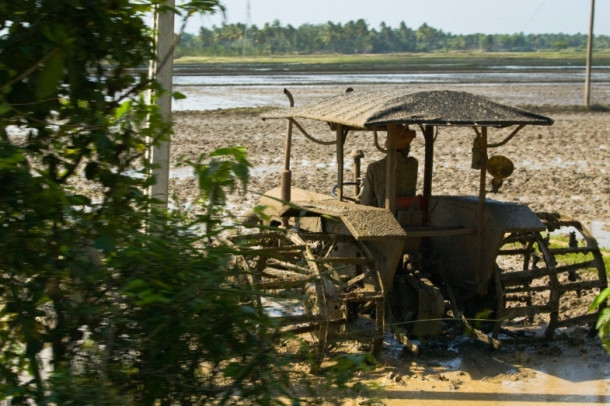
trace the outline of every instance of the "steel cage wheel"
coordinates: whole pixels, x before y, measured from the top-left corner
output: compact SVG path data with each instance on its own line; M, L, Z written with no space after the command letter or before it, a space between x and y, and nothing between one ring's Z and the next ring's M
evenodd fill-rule
M371 253L364 244L356 241L351 237L279 229L230 237L230 243L239 248L234 262L243 271L239 281L251 295L248 303L256 308L258 312L268 314L279 327L279 331L308 344L314 356L313 370L319 368L324 359L334 353L361 351L371 352L375 357L380 353L383 342L385 304L380 277ZM293 349L297 353L296 344Z
M506 237L496 259L495 280L497 299L497 307L496 322L493 331L493 335L496 339L501 331L510 335L525 333L528 330L535 335L535 329L546 324L543 335L549 339L556 327L558 316L558 284L554 261L548 250L547 244L541 234L536 232L525 233L512 233Z

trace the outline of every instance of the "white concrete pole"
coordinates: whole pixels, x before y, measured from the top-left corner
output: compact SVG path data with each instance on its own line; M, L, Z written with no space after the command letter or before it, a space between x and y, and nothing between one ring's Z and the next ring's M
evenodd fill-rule
M166 92L162 95L156 97L156 102L159 106L163 119L171 122L172 99L171 95L172 89L173 54L174 32L174 14L171 10L170 11L155 12L154 21L155 37L155 42L157 54L157 60L151 65L150 74L160 85ZM160 142L151 148L150 157L152 163L157 167L152 171L156 179L156 184L152 185L149 192L151 197L159 199L162 203L163 208L167 208L168 196L169 174L170 140ZM174 7L176 0L165 0L167 6Z
M592 54L594 31L594 20L595 0L591 0L590 20L589 29L587 49L586 73L585 86L585 90L584 103L585 107L589 107L590 103L590 78L591 74Z

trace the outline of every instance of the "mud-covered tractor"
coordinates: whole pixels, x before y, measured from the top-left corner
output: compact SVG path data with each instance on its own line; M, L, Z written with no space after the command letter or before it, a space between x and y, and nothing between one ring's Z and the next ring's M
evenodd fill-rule
M259 232L245 232L232 240L250 248L239 258L250 284L265 294L258 301L259 309L273 315L286 331L309 336L321 353L353 342L378 355L387 332L397 333L396 337L433 335L442 332L444 319L452 318L477 328L481 336L493 343L504 336L535 335L550 338L557 328L594 322L596 315L576 309L587 309L587 305L575 306L576 301L589 299L608 285L601 253L593 236L578 222L550 213L534 213L527 205L489 200L488 187L496 191L513 169L510 159L490 152L512 140L525 126L550 126L553 122L550 118L494 102L484 97L457 91L426 91L411 93L399 90L363 91L349 89L345 93L310 104L294 107L292 95L286 90L291 106L266 113L263 119L287 119L284 168L279 186L262 195ZM472 138L463 140L472 150L472 167L480 172L479 193L475 196L434 195L432 188L434 148L440 126L448 133L457 126L472 128ZM290 165L292 139L295 128L312 142L325 143L336 150L337 183L329 195L293 187ZM408 125L420 130L424 137L423 188L417 196L396 196L396 182L403 174L397 172L392 146L381 148L378 134L386 132L390 124ZM361 152L352 151L354 180L345 181L345 139L359 131L387 155L384 208L359 204ZM335 135L331 141L321 141L307 132L300 119L324 121Z

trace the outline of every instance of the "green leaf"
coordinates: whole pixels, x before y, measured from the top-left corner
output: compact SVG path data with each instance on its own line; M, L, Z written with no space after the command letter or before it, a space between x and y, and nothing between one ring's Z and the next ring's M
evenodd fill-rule
M114 115L114 119L118 120L122 118L130 111L132 106L132 102L129 100L120 104L120 106L115 110Z
M610 288L605 288L594 300L592 303L589 308L589 312L593 312L594 311L603 303L610 297Z
M11 106L7 103L2 103L4 104L0 104L0 115L3 115L11 111Z
M182 93L178 92L174 91L176 92L173 92L173 96L174 100L182 100L187 98L187 96Z
M64 64L64 53L60 50L55 50L54 52L44 64L43 68L38 77L38 82L36 92L36 96L39 100L50 96L58 90L59 84L63 76Z
M135 291L141 288L147 287L148 285L144 280L140 279L135 279L126 284L125 289L127 291Z
M232 362L224 368L223 372L226 377L234 378L238 377L241 373L243 367L242 365L235 362Z
M106 235L102 235L95 240L93 244L92 244L94 248L100 249L106 254L107 254L112 251L115 247L115 243L112 238Z
M597 329L601 329L602 327L603 326L610 323L610 308L604 308L600 313L600 314L597 321L596 326Z
M70 205L81 206L86 206L91 204L91 200L89 197L82 195L73 195L68 197L68 200Z

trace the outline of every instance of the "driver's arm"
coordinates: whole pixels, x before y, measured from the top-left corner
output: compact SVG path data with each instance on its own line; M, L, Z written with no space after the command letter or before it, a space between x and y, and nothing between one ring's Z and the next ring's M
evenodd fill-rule
M363 187L362 192L360 196L360 204L372 206L377 206L374 189L374 181L372 173L370 166L366 171L366 175L363 182Z

